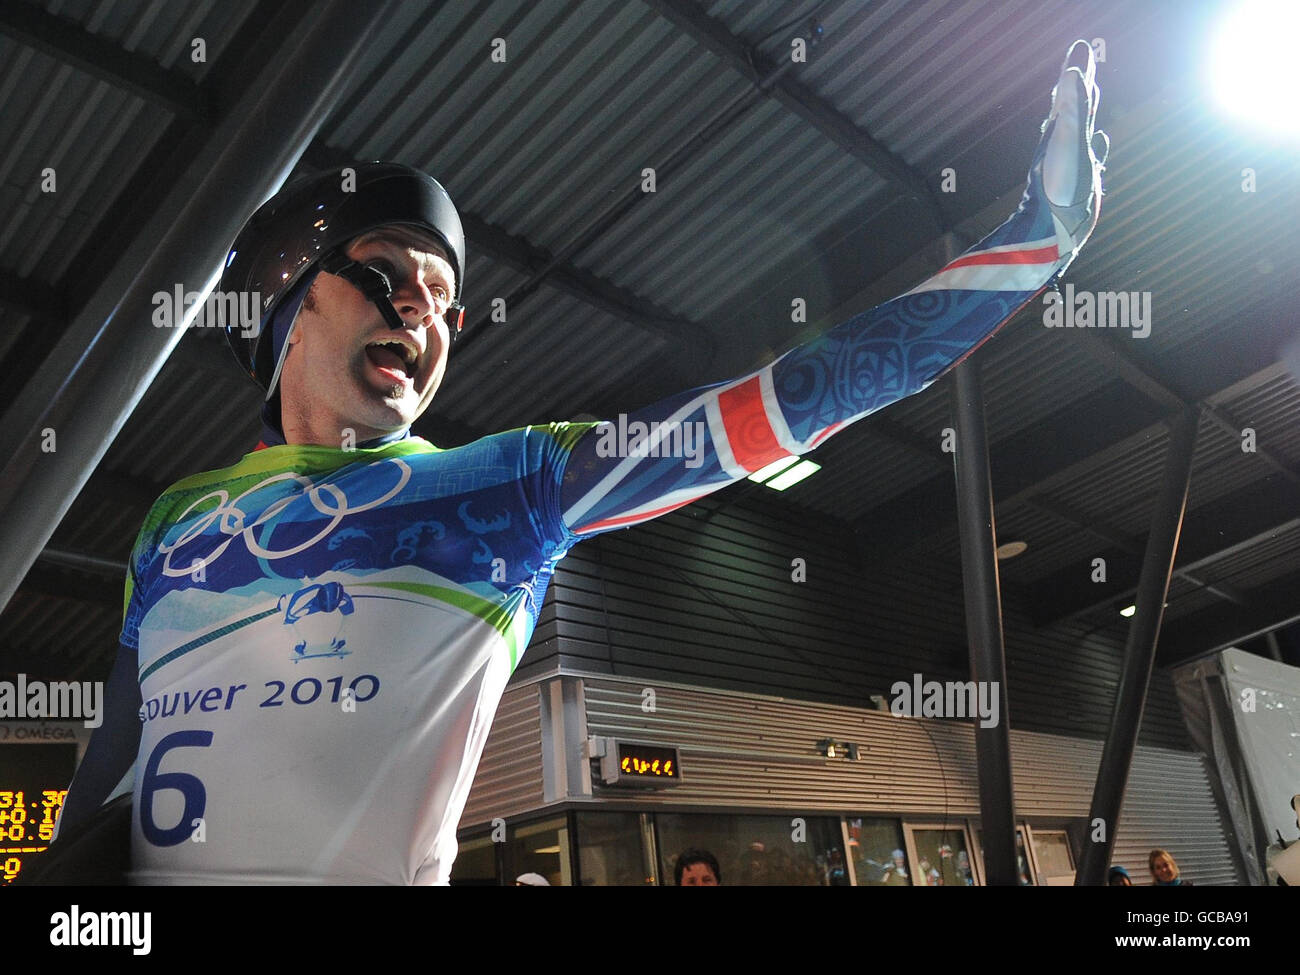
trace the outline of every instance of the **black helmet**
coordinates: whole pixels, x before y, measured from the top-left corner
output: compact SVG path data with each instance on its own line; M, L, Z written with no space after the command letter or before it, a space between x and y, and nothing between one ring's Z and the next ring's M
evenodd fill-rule
M406 224L430 232L444 248L455 273L455 298L446 318L454 340L463 322L462 296L465 270L464 234L459 216L448 194L437 181L412 167L390 163L371 163L354 165L355 178L344 169L294 178L254 213L241 230L228 255L219 288L223 293L259 293L261 301L260 325L255 335L234 323L226 324L226 336L243 369L266 390L275 371L269 321L283 299L310 270L317 267L348 279L374 301L391 326L403 327L389 299L392 290L386 277L376 270L356 265L344 256L341 249L355 237L385 225Z

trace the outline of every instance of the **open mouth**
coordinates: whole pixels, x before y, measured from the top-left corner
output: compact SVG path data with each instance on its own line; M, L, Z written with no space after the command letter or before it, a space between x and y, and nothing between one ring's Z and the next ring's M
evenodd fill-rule
M414 378L418 356L417 351L404 343L395 341L381 341L368 344L365 350L367 358L382 374L397 381L408 382Z

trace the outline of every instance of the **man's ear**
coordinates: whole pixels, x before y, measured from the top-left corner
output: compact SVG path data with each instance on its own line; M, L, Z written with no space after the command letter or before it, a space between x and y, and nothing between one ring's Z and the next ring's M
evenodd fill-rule
M311 314L314 309L308 309L305 303L300 308L295 318L290 327L286 342L287 347L297 344L301 339L301 334L304 327L306 318Z
M317 309L317 298L316 294L321 277L317 275L308 288L291 327L287 342L290 345L296 344L300 339L299 333L306 315L316 313Z

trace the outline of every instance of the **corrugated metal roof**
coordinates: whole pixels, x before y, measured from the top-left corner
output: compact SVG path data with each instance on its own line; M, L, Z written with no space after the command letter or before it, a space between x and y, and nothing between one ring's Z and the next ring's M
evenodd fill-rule
M113 200L113 190L126 182L123 178L154 145L165 127L162 115L139 98L84 75L50 57L0 35L0 116L14 122L9 135L0 145L0 182L6 183L14 202L0 231L0 265L18 275L53 287L69 272L69 260L86 242L91 230ZM45 169L54 169L54 192L43 192Z
M256 6L256 0L195 0L180 4L158 0L142 3L119 0L46 0L43 6L46 11L79 26L93 35L115 43L123 50L144 56L164 67L180 69L197 81L202 79L220 57L239 25ZM200 49L193 45L194 39L202 39L204 60L195 60Z

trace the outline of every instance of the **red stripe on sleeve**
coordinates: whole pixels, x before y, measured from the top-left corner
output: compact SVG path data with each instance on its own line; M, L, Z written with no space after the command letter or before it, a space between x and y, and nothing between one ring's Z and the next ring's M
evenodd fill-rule
M965 266L980 265L1015 264L1041 264L1055 262L1059 256L1057 245L1053 244L1033 250L986 252L962 256L947 265L943 270L950 270Z
M718 395L718 405L732 454L738 464L751 473L782 457L789 456L789 452L779 444L764 407L759 376L754 377Z

